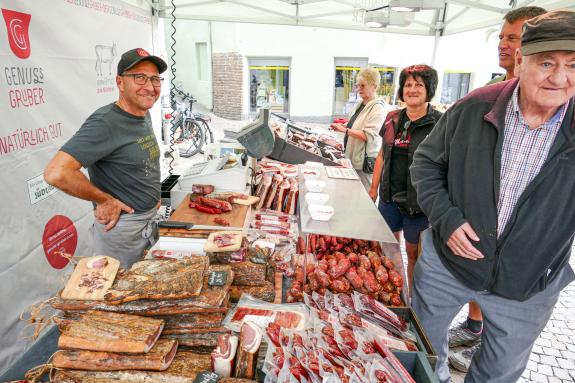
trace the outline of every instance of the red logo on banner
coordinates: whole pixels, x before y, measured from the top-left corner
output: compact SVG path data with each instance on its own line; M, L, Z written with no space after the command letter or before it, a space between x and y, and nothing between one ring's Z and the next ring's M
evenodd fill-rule
M3 9L1 10L6 24L10 48L16 56L22 59L26 59L30 56L31 52L29 37L28 33L31 16L32 15L19 12Z
M136 51L139 56L144 57L151 55L145 50L140 48L139 47Z
M69 259L60 255L60 253L65 253L69 255L73 255L76 249L78 237L76 229L72 221L64 215L56 215L49 220L45 227L42 239L43 248L47 259L51 266L56 269L62 269L69 263Z

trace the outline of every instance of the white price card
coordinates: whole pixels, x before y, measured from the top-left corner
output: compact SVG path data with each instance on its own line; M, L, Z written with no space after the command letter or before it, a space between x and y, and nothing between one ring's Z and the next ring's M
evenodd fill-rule
M351 168L337 167L333 167L329 166L331 167L325 167L327 175L329 178L333 178L346 179L355 180L359 179L359 177L355 171L355 170Z

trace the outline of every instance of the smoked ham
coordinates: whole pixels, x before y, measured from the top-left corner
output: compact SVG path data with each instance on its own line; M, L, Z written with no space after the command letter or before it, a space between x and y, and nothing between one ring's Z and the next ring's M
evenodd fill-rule
M211 355L212 361L212 367L213 371L222 377L229 378L233 371L235 358L239 341L237 336L228 334L223 334L218 337L217 342L218 346Z
M86 370L105 371L130 370L145 370L162 371L167 369L170 365L175 357L178 345L177 341L173 340L158 340L154 346L148 353L142 354L127 354L78 350L60 350L53 355L52 364L57 368L65 368Z
M124 314L110 313L95 311L89 311L80 317L79 321L66 321L59 324L61 335L58 342L58 347L62 349L75 349L124 353L146 353L153 347L163 328L165 321L156 319Z
M245 321L242 326L240 333L240 343L237 357L235 373L235 378L242 378L253 379L255 375L258 354L262 339L262 331L258 325L249 321Z

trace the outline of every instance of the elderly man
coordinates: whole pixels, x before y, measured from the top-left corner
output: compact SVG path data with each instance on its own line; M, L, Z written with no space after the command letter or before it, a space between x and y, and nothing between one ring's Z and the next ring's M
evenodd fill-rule
M143 254L143 250L150 244L148 227L159 206L161 183L160 179L159 148L153 131L149 110L159 98L162 79L159 75L168 68L164 61L140 48L124 52L118 64L116 81L119 92L118 100L95 111L69 141L64 145L47 166L44 175L47 182L75 197L93 202L95 219L93 227L94 249L95 254L106 254L117 258L127 267ZM90 180L81 171L82 166L88 169Z
M521 34L524 23L529 19L546 13L545 9L535 6L528 6L514 9L510 11L503 17L504 21L499 35L498 54L500 67L505 69L506 73L491 80L487 85L515 78L514 70L515 68L515 51L521 47ZM452 353L449 357L450 364L453 368L467 373L473 355L479 347L483 325L483 319L480 307L476 302L469 302L468 318L458 325L450 329L449 336L449 348L464 346L470 347L456 353Z
M525 22L521 49L515 53L520 78L476 90L449 109L415 153L411 173L419 204L433 227L423 235L423 250L414 272L413 308L419 317L439 357L436 373L441 382L449 382L447 333L451 321L465 303L473 300L480 304L486 321L481 347L475 355L465 382L516 382L524 369L534 342L548 321L561 290L575 279L573 271L568 263L575 230L575 200L571 197L575 184L575 11L553 11Z

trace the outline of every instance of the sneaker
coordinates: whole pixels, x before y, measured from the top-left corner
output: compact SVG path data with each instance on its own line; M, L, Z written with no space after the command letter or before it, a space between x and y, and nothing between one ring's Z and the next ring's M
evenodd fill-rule
M448 359L451 366L455 369L462 372L467 373L473 357L477 350L481 347L481 342L472 347L456 353L450 353Z
M467 322L465 321L454 327L449 330L449 340L448 340L450 348L461 346L472 346L480 342L481 337L481 333L475 333L469 330L467 326Z

